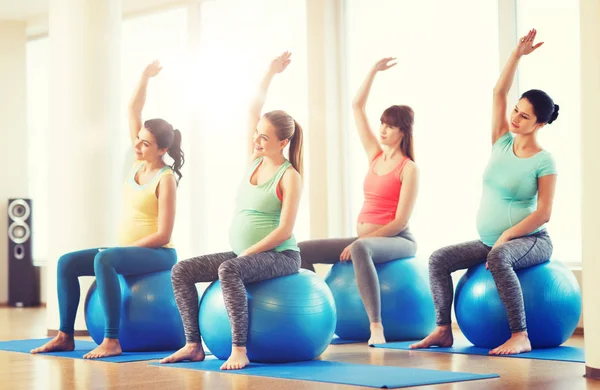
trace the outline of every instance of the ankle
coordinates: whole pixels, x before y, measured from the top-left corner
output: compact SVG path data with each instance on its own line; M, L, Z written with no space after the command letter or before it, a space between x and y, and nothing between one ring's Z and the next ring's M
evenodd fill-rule
M232 348L232 353L241 353L245 354L247 353L247 349L246 346L239 346L233 345Z
M57 339L61 341L73 341L74 339L74 334L67 333L65 332L59 331L57 335Z
M528 338L528 334L527 330L523 330L525 331L514 332L510 335L513 337Z
M448 333L452 331L451 326L451 324L445 324L441 325L437 325L437 329L443 332Z
M113 338L105 337L102 343L105 344L116 345L120 345L118 338Z
M383 329L383 327L382 322L373 322L371 323L370 324L370 328L373 329Z

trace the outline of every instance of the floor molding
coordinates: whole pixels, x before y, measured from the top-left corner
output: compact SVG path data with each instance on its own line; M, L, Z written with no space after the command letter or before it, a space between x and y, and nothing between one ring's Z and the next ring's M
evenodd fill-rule
M8 308L23 309L27 309L29 308L34 309L45 308L47 307L46 303L41 303L40 305L36 306L19 307L11 306L7 303L9 302L0 302L0 308Z

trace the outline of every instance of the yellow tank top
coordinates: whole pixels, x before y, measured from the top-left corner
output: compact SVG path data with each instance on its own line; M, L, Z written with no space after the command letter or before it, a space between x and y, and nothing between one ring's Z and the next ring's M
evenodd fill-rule
M142 238L157 232L158 230L158 200L156 194L156 189L162 177L166 175L173 175L171 168L167 166L163 167L149 182L143 185L139 185L135 180L136 174L145 163L137 160L133 166L123 186L123 208L118 235L118 242L120 246L124 246L129 245ZM170 241L164 248L172 248L173 246Z

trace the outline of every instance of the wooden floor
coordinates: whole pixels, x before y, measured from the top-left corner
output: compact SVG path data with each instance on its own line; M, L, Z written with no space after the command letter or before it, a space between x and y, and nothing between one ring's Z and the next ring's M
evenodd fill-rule
M149 366L146 361L120 364L30 355L0 351L0 389L201 389L265 390L274 389L323 390L344 390L357 389L360 387L322 383L264 378ZM585 369L584 364L522 359L391 350L368 348L365 344L330 346L321 359L355 363L422 368L479 373L497 373L501 378L441 385L417 387L421 389L543 389L547 390L558 389L576 390L583 389L600 389L600 381L586 380L583 375ZM45 337L45 309L20 309L0 308L0 340L4 340ZM566 344L583 347L582 336L575 336Z

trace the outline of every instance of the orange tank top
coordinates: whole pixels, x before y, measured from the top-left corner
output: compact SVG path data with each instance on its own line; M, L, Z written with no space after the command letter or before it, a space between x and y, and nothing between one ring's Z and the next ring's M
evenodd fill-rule
M395 219L397 209L402 185L400 178L400 174L409 159L408 157L404 157L400 163L391 171L384 175L377 175L374 171L374 166L383 153L381 152L372 161L368 172L365 178L363 186L364 194L364 203L358 218L358 223L369 223L381 225L385 225Z

